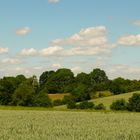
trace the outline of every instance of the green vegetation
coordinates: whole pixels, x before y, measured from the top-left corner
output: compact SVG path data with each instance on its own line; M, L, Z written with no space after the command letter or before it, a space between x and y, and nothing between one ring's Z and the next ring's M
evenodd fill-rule
M102 140L139 140L140 138L140 124L139 126L140 118L140 114L136 113L112 113L90 112L76 112L54 111L12 111L2 110L4 111L0 111L0 139L2 140L6 140L10 139L15 140L49 140L53 139L60 140L79 140L83 139L88 140L92 139L97 140L101 139Z
M95 103L96 104L103 103L106 107L108 110L110 107L110 106L112 103L113 102L117 100L123 99L127 101L128 101L130 97L132 97L134 93L136 93L140 94L140 91L136 91L138 92L132 92L123 94L115 95L107 97L104 97L96 99L90 100L90 101Z
M112 100L108 105L103 101L98 103L98 99L94 98L99 98L99 100L102 100L101 96L102 97L106 97L106 100L110 98L115 97L115 101L117 96L112 96L132 91L140 90L140 81L136 80L131 80L120 78L120 77L113 80L109 80L105 72L105 71L102 70L98 68L94 69L89 73L80 73L75 76L73 72L70 69L62 68L55 71L49 71L43 72L38 80L36 76L34 76L27 78L23 75L19 75L15 77L3 77L0 81L0 105L24 106L33 107L50 107L48 108L55 106L67 105L71 108L75 108L75 104L77 108L88 109L93 107L89 107L88 104L93 104L86 102L92 99L96 99L92 101L96 106L97 107L93 109L104 109L107 105L107 109L114 100ZM131 104L131 106L129 110L134 110L136 111L140 109L134 109ZM79 107L77 105L78 101L83 103L80 103ZM60 93L58 94L55 93Z
M119 99L121 100L117 100L112 103L110 107L112 110L127 110L127 104L125 100L123 99Z

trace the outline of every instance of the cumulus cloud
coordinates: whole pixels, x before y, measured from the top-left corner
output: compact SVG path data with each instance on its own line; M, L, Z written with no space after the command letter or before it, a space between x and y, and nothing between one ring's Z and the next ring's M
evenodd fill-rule
M49 3L56 3L60 2L60 0L48 0Z
M20 55L25 56L34 56L38 54L38 51L36 49L32 48L27 48L29 49L25 48L22 50L21 49Z
M61 54L64 49L62 47L58 46L55 46L51 47L45 48L40 51L40 55L45 56L54 56L61 55Z
M75 34L68 38L62 39L57 39L51 42L51 45L66 46L81 46L79 47L86 46L86 47L93 46L98 46L103 45L107 43L107 39L106 37L107 31L105 27L103 26L99 26L97 27L92 27L84 29L83 29L78 33Z
M16 34L20 36L24 36L29 34L32 30L28 27L23 27L25 28L20 28L16 30Z
M14 58L6 58L0 61L1 64L12 64L13 65L22 63L22 61L18 59Z
M4 48L0 47L0 54L8 53L9 49L8 48Z
M105 70L107 71L110 78L114 78L121 77L132 79L139 79L140 77L140 67L138 67L122 64L115 64L117 65L108 66L109 69Z
M118 40L118 44L122 45L131 46L139 46L140 44L140 34L136 34L138 35L127 35L123 36Z

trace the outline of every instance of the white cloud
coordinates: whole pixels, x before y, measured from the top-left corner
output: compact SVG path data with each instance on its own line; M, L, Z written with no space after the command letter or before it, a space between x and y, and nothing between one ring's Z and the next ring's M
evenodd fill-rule
M43 49L40 51L40 55L45 56L54 56L61 55L61 54L64 49L62 47L58 46L53 46L55 47L50 47Z
M76 74L81 72L82 70L82 68L78 66L71 68L71 70Z
M9 49L7 48L2 48L1 46L0 50L0 54L7 53L8 53Z
M131 46L139 46L140 44L140 34L136 34L138 35L127 35L123 36L118 40L118 44L122 45Z
M137 20L133 22L134 25L139 26L140 26L140 20Z
M51 68L54 69L58 69L62 67L61 64L57 64L59 63L55 64L52 64Z
M50 4L51 3L57 3L61 1L59 0L48 0Z
M103 45L107 43L107 39L106 37L107 31L105 27L103 26L99 26L97 27L92 27L84 29L83 29L78 33L75 34L68 38L62 39L57 39L51 42L51 45L66 46L78 46L82 47L83 46L87 47L92 46L98 46Z
M22 36L28 35L32 30L28 27L24 27L24 28L17 29L16 32L17 35Z
M140 79L140 67L138 67L122 64L118 64L116 65L108 66L107 70L105 71L107 71L110 78L125 77L123 78L131 79L135 79L133 78L138 79Z
M21 61L21 60L14 58L6 58L0 61L1 64L14 64L12 65L17 64L23 63Z
M38 54L38 51L36 49L32 48L26 49L28 48L23 48L25 49L21 50L20 55L25 56L34 56Z

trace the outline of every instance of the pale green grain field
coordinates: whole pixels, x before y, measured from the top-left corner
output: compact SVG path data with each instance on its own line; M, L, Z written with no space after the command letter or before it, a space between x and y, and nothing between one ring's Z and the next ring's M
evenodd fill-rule
M2 110L4 111L0 111L0 140L140 140L140 114L138 113L117 113L109 112L105 113L101 112L81 112L59 111L14 111Z

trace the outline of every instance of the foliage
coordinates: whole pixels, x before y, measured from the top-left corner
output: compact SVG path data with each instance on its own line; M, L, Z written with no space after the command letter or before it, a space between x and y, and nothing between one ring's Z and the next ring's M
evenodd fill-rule
M50 77L46 83L46 85L45 85L47 88L50 94L51 93L64 93L65 91L66 88L67 90L69 85L70 87L74 80L74 75L72 71L68 69L62 68L64 69L59 69Z
M34 88L30 85L28 85L24 83L20 85L15 91L13 95L13 99L12 103L13 105L24 106L33 106L33 101L35 94L35 92Z
M101 103L97 105L93 108L96 110L105 110L106 108L103 103Z
M46 71L42 73L39 79L39 81L40 87L43 87L51 76L56 72L53 71Z
M84 101L82 102L78 105L77 106L78 109L93 109L94 107L94 103L92 102Z
M123 99L119 99L121 100L117 100L112 103L110 107L112 110L127 110L127 104L125 100Z
M74 88L71 94L72 94L77 102L87 100L91 99L90 98L90 94L88 89L86 85L82 84L78 84L76 88Z
M53 101L53 106L56 106L63 105L63 101L59 99L57 99Z
M128 106L128 110L133 111L140 112L140 94L134 93L132 97L130 98L129 99Z
M41 91L36 95L35 95L33 103L33 106L46 107L52 107L52 102L50 98L49 98L47 93L43 90Z
M67 108L70 109L75 109L76 107L76 102L73 100L69 100L69 102L67 104Z

